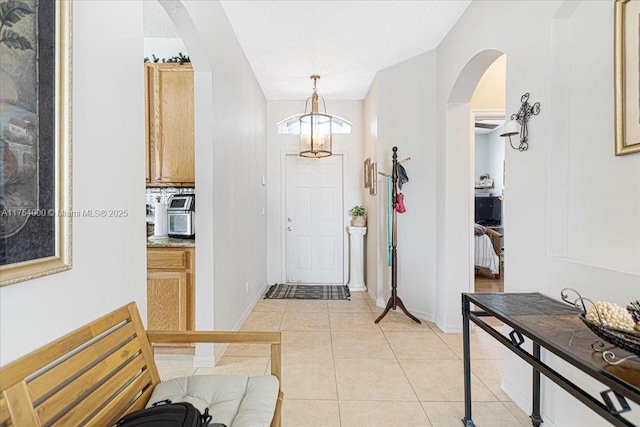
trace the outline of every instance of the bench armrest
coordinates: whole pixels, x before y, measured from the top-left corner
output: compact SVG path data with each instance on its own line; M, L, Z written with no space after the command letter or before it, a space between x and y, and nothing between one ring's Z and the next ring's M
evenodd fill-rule
M271 374L275 376L281 381L281 332L275 332L233 331L147 331L146 333L150 343L155 344L178 343L230 343L253 344L271 344Z

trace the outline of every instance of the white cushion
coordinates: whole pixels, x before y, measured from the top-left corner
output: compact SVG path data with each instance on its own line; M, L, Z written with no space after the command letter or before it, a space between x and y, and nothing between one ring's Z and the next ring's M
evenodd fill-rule
M205 409L209 407L209 413L212 417L212 423L221 423L229 427L269 427L275 411L279 387L278 379L273 375L251 377L235 375L196 375L187 377L173 379L160 383L154 390L146 406L149 407L156 402L168 399L172 402L188 402L194 405L203 414Z

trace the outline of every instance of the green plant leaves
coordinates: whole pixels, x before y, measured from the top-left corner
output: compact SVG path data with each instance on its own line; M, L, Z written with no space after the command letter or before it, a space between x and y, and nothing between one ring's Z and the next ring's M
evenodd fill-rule
M34 13L27 4L19 0L8 0L5 2L0 4L0 23L4 26L11 27L20 20L26 15Z
M32 45L26 38L11 30L9 28L3 32L0 42L4 42L8 47L16 49L25 50L33 49Z
M366 209L362 206L355 206L349 210L349 214L352 216L364 216L366 213Z
M179 52L177 56L174 56L168 59L164 58L161 60L153 54L152 55L152 61L151 59L150 61L148 57L143 58L145 63L151 62L156 63L160 62L165 63L180 63L178 64L182 65L185 63L189 63L191 62L189 57L184 55L180 52Z
M8 0L0 4L0 29L7 27L2 33L0 39L0 43L3 43L10 48L22 50L29 50L33 48L29 40L10 29L13 25L21 20L24 16L35 13L27 4L19 0Z

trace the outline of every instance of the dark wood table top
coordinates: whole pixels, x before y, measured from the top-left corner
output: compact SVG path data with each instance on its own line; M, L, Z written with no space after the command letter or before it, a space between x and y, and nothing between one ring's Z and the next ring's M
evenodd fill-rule
M603 360L601 353L595 352L592 348L593 343L602 340L587 327L578 316L579 310L563 302L538 293L503 293L499 294L476 293L463 295L473 304L517 330L524 335L578 368L607 384L616 386L617 391L623 390L625 395L640 404L640 359L629 360L617 365L610 365ZM626 356L631 354L616 348L615 352L617 356Z

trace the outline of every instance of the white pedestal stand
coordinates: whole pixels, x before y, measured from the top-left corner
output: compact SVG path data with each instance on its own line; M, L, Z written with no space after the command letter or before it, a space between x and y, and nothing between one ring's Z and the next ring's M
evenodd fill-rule
M348 287L351 292L367 291L364 281L364 249L363 238L366 233L367 227L359 227L349 226L348 231L350 235L350 266Z

